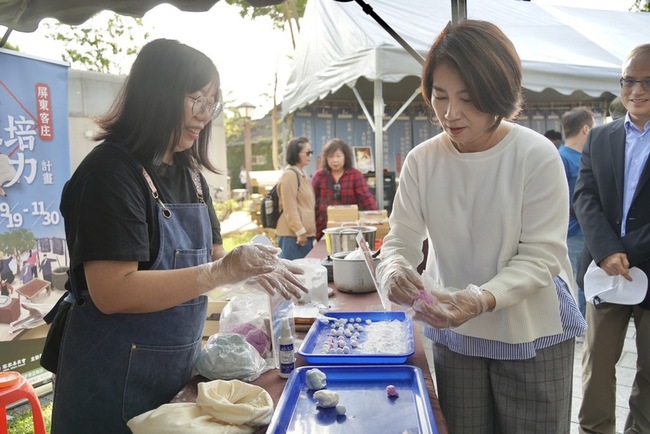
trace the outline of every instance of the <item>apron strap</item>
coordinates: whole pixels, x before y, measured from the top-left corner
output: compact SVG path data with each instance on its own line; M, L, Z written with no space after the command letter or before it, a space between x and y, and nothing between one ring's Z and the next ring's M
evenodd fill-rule
M200 179L199 171L191 170L192 178L195 188L198 199L200 203L205 203L203 196L203 191Z
M162 201L158 193L157 189L150 176L144 167L142 167L142 172L145 179L151 191L153 197L158 203L161 207L163 216L166 218L171 218L171 212L165 205Z

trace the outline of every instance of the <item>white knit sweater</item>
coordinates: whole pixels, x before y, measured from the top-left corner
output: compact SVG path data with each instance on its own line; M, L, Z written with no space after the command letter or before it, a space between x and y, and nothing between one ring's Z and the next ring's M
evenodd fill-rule
M462 289L473 283L490 292L496 297L496 309L492 312L483 314L455 329L460 334L512 343L529 342L537 338L562 333L558 300L553 278L558 275L570 285L573 280L566 245L566 230L568 222L568 189L561 160L555 147L538 133L516 124L505 138L489 150L473 153L458 153L444 132L414 148L405 159L390 219L390 230L382 246L382 257L400 253L415 267L422 261L421 242L429 236L429 251L425 273L446 287Z

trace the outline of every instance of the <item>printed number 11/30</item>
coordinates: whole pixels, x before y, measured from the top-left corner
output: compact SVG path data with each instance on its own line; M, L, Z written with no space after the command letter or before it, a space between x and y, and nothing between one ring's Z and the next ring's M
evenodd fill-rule
M31 202L32 207L31 212L27 209L23 209L23 213L29 212L38 219L43 226L57 225L60 221L60 215L58 211L47 211L43 201ZM13 211L7 202L2 202L0 205L0 224L5 224L8 229L22 228L24 222L22 212L13 212Z
M60 215L58 211L47 211L43 201L39 201L37 202L32 202L32 215L37 216L41 216L43 220L41 221L43 226L57 225L60 221Z

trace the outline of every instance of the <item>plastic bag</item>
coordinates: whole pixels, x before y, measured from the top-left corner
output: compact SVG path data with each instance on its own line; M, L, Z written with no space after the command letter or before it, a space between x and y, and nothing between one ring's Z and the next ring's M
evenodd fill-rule
M197 373L211 380L221 379L225 380L238 379L247 382L253 381L267 370L266 362L252 345L248 343L242 335L234 333L218 333L210 337L198 357L195 367Z
M221 333L236 333L244 336L249 343L256 349L261 357L266 358L273 357L270 353L271 349L271 340L268 323L268 296L257 293L252 294L241 294L231 298L222 311L220 316L219 325L219 329Z

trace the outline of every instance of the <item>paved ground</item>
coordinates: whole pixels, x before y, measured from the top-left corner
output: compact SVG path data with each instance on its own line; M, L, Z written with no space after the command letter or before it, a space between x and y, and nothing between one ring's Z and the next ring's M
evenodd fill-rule
M234 211L229 217L229 218L221 222L221 229L222 235L237 231L252 230L256 229L257 227L256 223L252 222L250 214L248 211Z
M616 434L623 434L623 430L625 422L629 409L628 402L634 377L636 371L635 367L637 358L635 340L635 331L633 322L630 322L626 338L624 345L622 357L617 365L617 374L616 419L617 417L616 430ZM582 368L582 355L583 345L580 343L576 343L576 349L574 365L574 372L572 412L572 417L571 434L578 434L578 413L582 398L582 388L581 384ZM430 358L430 341L425 338L424 341L427 348L427 355L432 373L434 372L432 361Z

